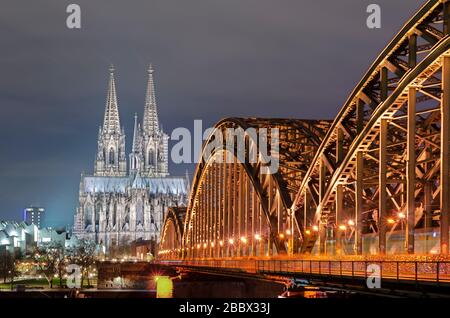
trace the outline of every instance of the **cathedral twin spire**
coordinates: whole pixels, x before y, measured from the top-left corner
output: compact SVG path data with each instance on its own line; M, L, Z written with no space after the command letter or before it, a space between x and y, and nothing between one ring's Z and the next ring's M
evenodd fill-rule
M154 135L159 133L159 123L156 104L155 89L153 75L154 70L151 64L148 69L148 79L145 104L143 125L144 123L144 134L149 135Z
M108 88L107 98L104 117L103 130L108 133L120 132L120 120L119 115L117 98L115 82L114 71L115 71L114 66L109 67L110 74Z
M159 125L159 121L157 112L154 81L153 76L154 71L151 64L147 71L148 75L142 130L135 113L132 149L130 156L130 173L135 174L139 173L145 176L164 176L168 175L168 136L163 133ZM99 131L98 150L95 168L95 175L102 176L122 176L126 175L125 141L125 135L123 130L120 126L120 120L114 73L115 69L112 65L109 70L110 73L103 126Z

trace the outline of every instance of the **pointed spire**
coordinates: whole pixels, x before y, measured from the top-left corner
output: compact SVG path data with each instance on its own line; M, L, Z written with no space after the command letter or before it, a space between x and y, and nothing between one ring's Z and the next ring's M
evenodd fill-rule
M135 112L134 121L134 130L133 137L132 152L134 153L139 152L140 145L139 141L140 127L138 124L138 117L136 113Z
M155 89L153 75L154 70L150 63L148 70L148 82L147 87L145 104L144 113L143 125L144 135L154 135L159 133L159 123L156 104Z
M189 192L190 186L190 182L189 173L187 169L186 170L185 175L186 187Z
M120 133L120 120L119 115L117 98L116 91L114 73L115 69L112 64L109 69L110 73L108 88L107 98L104 117L103 131L110 133L116 132Z

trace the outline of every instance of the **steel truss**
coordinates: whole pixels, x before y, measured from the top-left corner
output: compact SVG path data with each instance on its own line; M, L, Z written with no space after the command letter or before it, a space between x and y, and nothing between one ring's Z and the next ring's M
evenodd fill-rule
M280 129L280 171L272 175L261 175L262 163L234 162L225 164L216 162L217 152L198 164L187 210L180 253L182 258L212 258L274 255L284 253L311 253L315 245L319 254L327 253L327 240L336 241L334 249L337 254L363 254L362 236L372 233L378 237L378 254L387 253L387 237L403 223L405 230L404 253L415 253L415 229L440 227L440 253L448 255L450 196L450 6L449 1L429 0L402 29L379 56L353 91L333 122L271 119L226 119L216 124L215 129L223 131L227 128L259 128L275 127ZM253 141L250 135L246 142L247 154ZM351 250L344 250L344 242L351 242ZM214 139L212 135L205 144L204 151ZM404 218L404 222L397 222L393 218Z

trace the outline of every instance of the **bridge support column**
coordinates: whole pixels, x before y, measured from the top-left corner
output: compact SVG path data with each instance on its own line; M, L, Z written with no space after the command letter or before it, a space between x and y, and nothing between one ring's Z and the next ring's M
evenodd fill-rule
M416 88L409 88L408 96L407 125L407 174L406 179L407 215L406 234L405 232L406 242L407 254L413 254L415 245L414 238L415 216L415 182L416 156L415 149L416 121Z
M244 182L243 169L241 165L237 166L239 171L238 178L239 182L238 187L238 223L237 249L237 257L244 256L244 245L241 239L243 237L244 231L243 232L244 227L245 203L244 186Z
M335 207L336 211L335 215L336 219L334 231L335 235L336 253L338 255L346 254L344 253L345 235L346 231L340 228L341 225L348 226L342 223L343 220L342 215L343 213L344 189L342 185L338 185L336 191L336 205Z
M362 237L363 223L362 225L363 217L363 157L363 153L359 150L356 155L356 173L355 196L355 223L356 227L355 232L355 246L354 248L355 254L360 255L362 254Z
M344 199L344 189L342 185L338 185L336 190L335 219L334 237L335 241L335 246L336 254L340 255L344 253L344 243L345 235L346 231L343 232L340 228L341 223L344 221L343 212L344 214L344 207L343 203ZM340 166L342 161L344 157L343 144L344 140L343 136L343 132L341 128L337 128L336 153L336 160L337 166Z
M317 209L316 213L318 217L319 237L319 252L320 256L325 254L326 240L326 230L325 226L322 222L322 215L323 205L322 207L323 202L322 201L324 197L325 191L325 165L324 160L322 157L320 161L319 182L319 205Z
M255 245L256 221L255 219L256 215L256 196L255 192L252 188L251 184L250 183L249 188L251 191L252 189L251 194L251 229L250 233L251 237L250 236L251 246L251 255L252 257L256 256L255 248L256 244Z
M441 113L441 170L440 183L441 187L440 198L441 202L440 223L440 236L441 254L448 254L449 250L449 220L450 198L450 56L443 56L442 75L442 90ZM449 6L447 2L445 6Z
M383 256L386 252L386 224L385 220L387 211L387 192L386 190L387 182L387 131L388 123L386 119L381 119L380 127L379 144L379 206L377 228L378 226L379 248L379 253Z
M322 223L322 221L319 221L319 226L318 224L319 230L319 254L321 255L325 255L326 253L326 246L327 232L327 228L326 223Z
M432 204L433 196L432 192L433 188L433 182L431 181L426 181L425 185L424 186L424 204L425 230L427 234L426 235L426 242L425 249L427 254L429 251L429 240L430 236L429 232L433 225L432 222L433 215L432 214ZM431 158L431 154L430 150L427 150L427 159Z
M234 194L231 190L233 186L233 164L229 162L227 169L227 188L229 192L228 198L227 209L227 226L226 235L224 238L224 249L227 257L231 257L232 247L229 240L233 237L233 229L234 203Z

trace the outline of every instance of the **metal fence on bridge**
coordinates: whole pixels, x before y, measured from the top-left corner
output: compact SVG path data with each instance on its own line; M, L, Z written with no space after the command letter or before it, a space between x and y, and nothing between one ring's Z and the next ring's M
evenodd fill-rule
M374 267L369 265L378 265L377 269L381 279L387 279L401 281L432 282L433 283L450 283L450 261L361 261L339 260L186 260L175 264L190 267L201 267L211 269L258 274L289 275L303 274L347 278L366 278L374 273L373 271Z

